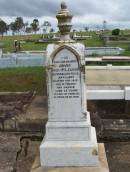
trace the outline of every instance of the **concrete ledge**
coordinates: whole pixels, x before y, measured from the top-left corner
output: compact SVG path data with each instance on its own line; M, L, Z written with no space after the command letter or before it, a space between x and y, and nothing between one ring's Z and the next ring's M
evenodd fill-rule
M87 100L116 100L114 99L119 100L126 98L125 97L125 91L123 90L87 90Z
M87 89L86 92L87 100L124 100L122 99L126 100L130 100L130 87L124 87L124 89L112 89L114 90L110 89L105 89L107 90L99 89L95 89L91 90Z
M99 153L99 157L100 165L97 167L71 167L55 168L44 168L40 167L40 156L36 157L36 158L33 165L31 171L29 172L109 172L109 171L106 155L104 145L105 144L101 143L99 144L98 145Z
M86 66L86 70L130 70L130 66L113 66L110 64L109 64L105 66Z

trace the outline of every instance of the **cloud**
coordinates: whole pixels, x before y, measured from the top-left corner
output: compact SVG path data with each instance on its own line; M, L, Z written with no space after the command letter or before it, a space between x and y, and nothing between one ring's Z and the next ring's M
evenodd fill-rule
M4 15L5 16L26 16L30 17L37 16L35 17L46 16L51 16L55 14L58 7L58 3L54 3L56 2L53 0L20 0L22 1L14 0L0 0L0 16Z
M96 24L100 23L100 25L103 20L105 20L109 23L125 23L129 24L130 17L129 16L129 11L130 3L129 1L117 0L82 0L78 1L72 0L65 0L66 4L67 3L68 7L74 16L73 23L76 24ZM0 0L0 15L1 17L6 16L19 16L31 18L37 17L42 19L44 18L48 18L54 23L56 22L55 17L55 16L58 11L61 1L62 0L18 0Z

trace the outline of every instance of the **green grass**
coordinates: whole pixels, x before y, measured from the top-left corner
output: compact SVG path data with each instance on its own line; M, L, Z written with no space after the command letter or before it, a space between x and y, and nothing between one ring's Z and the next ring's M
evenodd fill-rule
M108 64L112 64L114 66L130 66L130 62L91 62L86 65L87 66L106 66Z
M80 42L83 43L87 48L87 46L92 47L102 47L103 45L103 41L99 39L101 38L96 37L95 38L82 41Z
M29 42L23 43L21 46L21 50L24 51L29 51L33 50L33 51L37 50L41 51L45 50L48 44L49 43L41 43L37 44L34 42L30 42L32 41L31 40L35 40L40 39L42 35L38 34L32 34L34 35L18 36L8 36L0 37L0 43L4 43L5 48L3 49L4 51L4 53L10 52L14 52L14 40L30 40ZM77 35L89 35L94 37L91 39L86 40L82 41L78 41L84 44L86 46L99 47L104 46L104 42L97 36L95 31L90 31L92 32L78 32ZM128 50L128 43L112 43L108 46L122 47L121 48L125 49L125 51L122 55L126 56L130 56L130 50ZM130 34L130 30L124 30L123 32L124 36L126 34ZM111 35L111 31L107 31L106 30L105 35Z
M33 51L37 50L41 51L45 50L48 44L46 43L43 44L43 43L36 44L36 43L29 42L27 43L22 44L21 50L24 51L28 51L28 50L32 51L33 49Z
M124 50L123 54L120 55L125 56L130 56L130 50L128 48L128 43L119 43L115 42L117 43L111 43L109 46L119 47L124 49L125 51Z
M14 52L14 40L35 40L40 39L41 35L28 35L26 36L8 36L0 37L0 43L1 41L4 45L4 47L3 52L5 53L10 52ZM48 44L46 43L41 43L37 44L34 42L30 42L32 41L21 44L21 50L24 51L29 51L34 50L32 51L38 50L43 51L41 50L45 50ZM82 43L86 45L84 46L103 46L103 42L96 36L95 32L84 32L76 34L78 35L82 35L80 34L87 35L92 35L93 37L94 38L89 40L79 41Z
M5 69L1 69L0 72L0 92L16 92L31 91L35 91L40 95L46 95L46 73L45 68L41 67L31 67L27 68L21 68Z
M14 52L14 40L34 40L39 39L41 35L28 35L24 36L7 36L1 37L0 35L0 43L1 41L4 45L4 47L3 52L5 53L10 52ZM33 51L38 50L45 50L47 45L48 44L37 44L34 42L26 42L28 43L24 43L21 45L21 49L22 51L29 50L35 50Z

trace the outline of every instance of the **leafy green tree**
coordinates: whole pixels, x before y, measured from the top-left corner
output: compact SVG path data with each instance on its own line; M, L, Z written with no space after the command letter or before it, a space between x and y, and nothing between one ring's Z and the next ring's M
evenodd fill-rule
M48 30L51 26L51 23L48 21L44 21L43 26L42 24L43 32L44 30L46 34Z
M9 26L10 27L10 31L11 29L14 36L16 32L20 32L25 26L24 22L22 17L17 17L14 22L11 22Z
M32 32L32 28L30 27L26 27L25 32L27 33L31 33Z
M89 27L87 26L85 26L84 30L87 32L89 29Z
M120 33L120 29L118 28L113 30L112 31L112 35L118 36Z
M17 27L15 22L11 22L9 26L10 30L12 30L12 33L14 36L17 30Z
M8 26L4 21L0 19L0 33L2 36L3 38L4 32L5 34L8 30Z
M34 33L35 32L36 33L39 29L39 23L38 19L34 19L32 23L31 22L31 27Z
M52 27L50 30L50 33L53 33L55 31Z
M20 31L24 26L23 18L21 17L17 17L15 21L15 24L18 32L20 32Z
M105 31L107 28L107 21L105 19L103 22L103 30Z
M23 28L24 34L25 32L28 33L25 31L28 31L27 27L28 28L29 27L29 23L27 22L25 22Z

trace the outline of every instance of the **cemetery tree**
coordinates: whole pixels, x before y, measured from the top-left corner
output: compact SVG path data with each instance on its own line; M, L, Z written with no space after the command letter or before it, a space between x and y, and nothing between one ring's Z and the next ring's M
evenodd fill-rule
M45 32L46 34L47 32L49 27L50 28L51 27L51 23L48 21L44 21L44 22L42 26Z
M32 32L32 28L30 27L26 27L25 32L27 33L31 33Z
M84 30L87 32L89 29L89 27L87 26L85 26Z
M0 33L2 36L3 38L4 33L6 33L8 29L8 25L2 20L0 20Z
M19 33L20 31L24 26L23 18L21 17L17 17L15 21L16 28Z
M120 29L118 28L113 30L112 31L112 35L117 36L120 34Z
M52 27L50 30L50 33L53 33L55 31Z
M29 29L26 29L29 27L29 23L27 21L26 23L25 21L24 25L23 29L24 27L24 32L28 33L25 31Z
M31 27L33 31L33 33L34 31L36 35L36 33L39 29L39 23L38 19L34 19L32 23L31 22Z
M15 22L11 22L9 26L10 30L12 30L12 35L15 35L16 30L17 32L17 27Z
M12 31L13 36L16 32L20 32L20 30L24 28L24 24L23 19L22 17L17 17L14 22L11 22L9 26L10 27L10 31L11 29Z
M105 19L103 22L103 30L105 31L107 28L107 21Z

